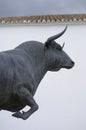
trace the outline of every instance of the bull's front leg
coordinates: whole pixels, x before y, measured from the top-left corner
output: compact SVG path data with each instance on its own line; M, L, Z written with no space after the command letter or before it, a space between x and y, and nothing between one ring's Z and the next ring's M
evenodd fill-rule
M14 113L12 116L19 118L21 118L25 120L29 117L30 117L32 113L34 113L38 108L38 106L33 98L32 94L30 93L28 89L22 86L20 87L19 87L17 92L18 96L22 101L26 103L26 105L30 106L31 108L26 112L22 111L22 112L19 111Z

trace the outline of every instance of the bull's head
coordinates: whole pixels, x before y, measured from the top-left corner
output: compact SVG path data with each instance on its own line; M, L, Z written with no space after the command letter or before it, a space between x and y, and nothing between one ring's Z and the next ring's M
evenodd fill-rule
M67 28L67 25L64 30L60 33L49 38L48 39L45 43L45 52L47 60L48 69L52 71L57 71L62 68L66 68L69 69L73 67L74 66L74 62L70 59L70 57L63 51L64 43L62 47L57 43L53 40L55 40L60 37L64 34Z

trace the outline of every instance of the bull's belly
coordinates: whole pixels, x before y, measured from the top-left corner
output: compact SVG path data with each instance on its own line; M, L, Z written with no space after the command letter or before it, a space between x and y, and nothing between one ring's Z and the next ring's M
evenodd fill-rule
M6 105L6 104L2 106L1 105L0 110L5 110L13 112L15 112L19 111L25 107L26 105L21 104L16 106L12 105Z
M13 99L15 98L5 101L3 100L1 104L0 105L0 110L5 110L9 111L14 112L18 111L24 108L26 105L25 103L20 101L17 99Z

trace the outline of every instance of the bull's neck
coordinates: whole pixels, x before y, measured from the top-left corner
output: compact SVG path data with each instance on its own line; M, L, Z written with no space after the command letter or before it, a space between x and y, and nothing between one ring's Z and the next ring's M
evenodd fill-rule
M21 47L24 51L25 49L25 51L29 57L31 62L32 70L32 75L35 87L36 88L39 84L43 77L47 71L46 62L44 51L44 45L42 43L33 41L32 41L25 43L19 46L20 49Z
M32 58L33 60L32 59L33 72L34 82L36 87L37 87L44 76L46 74L47 70L46 62L44 54L44 53L41 49L41 54L40 51L37 51L39 52L31 56L34 58Z
M45 61L44 63L41 59L40 62L35 64L35 60L34 63L34 82L36 87L37 87L44 76L46 74L47 70L45 66Z

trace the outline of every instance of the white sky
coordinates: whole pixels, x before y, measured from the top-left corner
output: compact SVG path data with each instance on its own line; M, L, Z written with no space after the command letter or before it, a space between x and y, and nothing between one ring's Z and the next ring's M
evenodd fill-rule
M86 25L69 25L67 30L63 37L56 41L61 43L62 44L65 40L65 45L64 49L75 62L75 66L73 69L69 70L62 69L62 70L56 73L54 72L48 72L40 84L35 96L35 99L39 106L39 110L33 114L30 118L25 121L21 120L22 119L17 119L11 116L12 112L1 111L0 114L0 122L1 122L0 126L0 130L20 130L18 129L25 130L85 130L86 128L86 57L85 59L86 53ZM45 41L47 37L52 36L50 35L55 34L64 29L64 25L60 26L61 25L57 26L49 27L43 25L41 29L38 25L38 27L33 27L27 26L23 27L19 26L10 27L0 27L0 37L1 35L0 42L0 50L6 50L14 47L18 45L18 43L21 43L21 41L26 41L30 39ZM38 33L33 33L34 31Z

